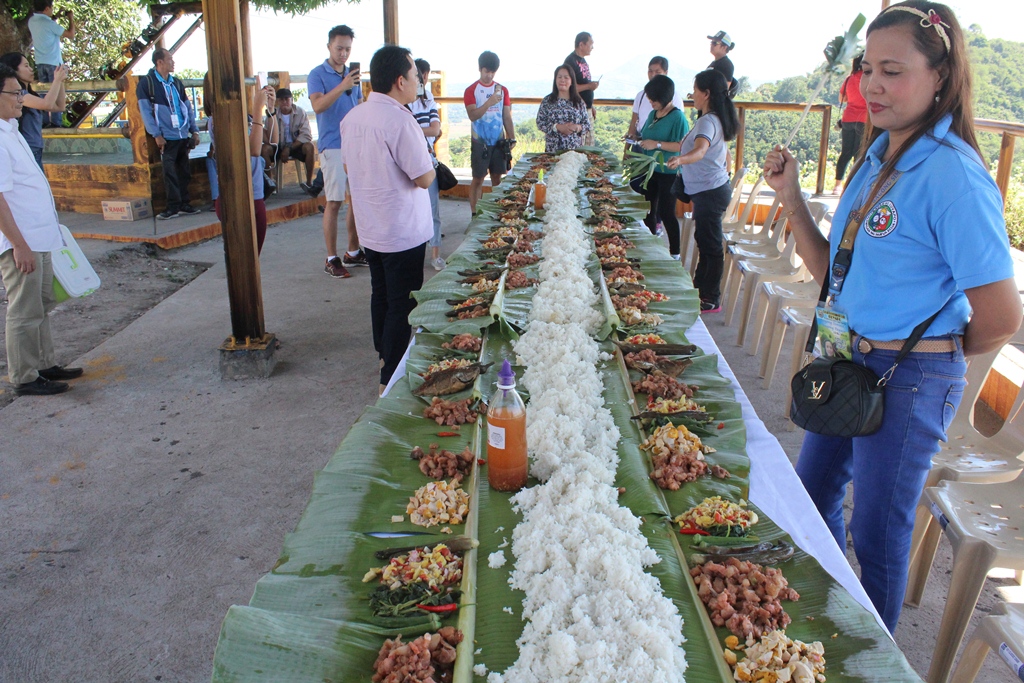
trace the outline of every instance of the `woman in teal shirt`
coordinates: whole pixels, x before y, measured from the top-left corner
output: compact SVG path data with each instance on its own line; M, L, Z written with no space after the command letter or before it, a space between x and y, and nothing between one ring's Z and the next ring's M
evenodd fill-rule
M644 139L639 143L645 153L660 160L646 188L641 188L638 180L630 184L634 190L643 194L652 205L644 222L653 234L657 232L657 222L661 222L668 236L670 254L678 261L680 252L680 229L675 213L676 199L671 190L676 173L664 163L670 158L679 154L681 141L689 131L689 124L682 112L671 103L675 94L674 82L666 75L656 75L643 89L653 108L642 130Z

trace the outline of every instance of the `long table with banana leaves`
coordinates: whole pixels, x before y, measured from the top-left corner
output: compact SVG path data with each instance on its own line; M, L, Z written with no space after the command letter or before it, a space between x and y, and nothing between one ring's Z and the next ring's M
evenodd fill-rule
M508 546L518 519L507 494L490 489L486 477L486 429L483 416L458 428L442 427L422 415L431 398L413 395L427 365L450 352L441 347L457 333L483 334L479 362L490 365L469 388L444 398L490 397L502 359L515 360L512 343L528 324L533 287L494 292L484 316L460 320L449 315L454 302L473 295L460 275L494 258L481 246L498 223L502 193L531 174L533 156L524 156L497 190L482 200L461 246L448 260L448 266L415 294L418 304L409 318L417 330L402 376L352 427L323 471L316 474L311 498L294 532L287 535L278 563L257 583L249 606L231 606L223 622L212 668L214 682L293 681L297 683L370 681L381 644L401 633L406 640L447 624L463 632L453 674L455 683L485 680L472 672L475 664L502 673L518 658L522 595L508 585L513 562L497 569L488 566L488 555ZM730 479L702 477L673 491L659 489L650 477L651 457L639 447L646 437L631 384L640 374L627 368L614 342L630 332L615 313L595 254L590 268L607 321L598 336L611 359L600 364L607 404L621 433L617 479L621 503L643 520L643 535L662 560L648 569L683 616L688 682L734 680L722 648L729 631L712 623L689 574L694 536L680 535L672 519L711 495L735 501L748 498L750 463L744 419L729 382L718 371L718 357L697 350L682 379L701 388L695 397L714 419L697 433L714 450L706 459L730 471ZM827 682L920 681L882 626L813 557L799 549L779 566L801 600L783 604L793 621L785 631L790 638L824 643ZM374 553L399 545L431 546L458 538L474 539L476 547L465 551L459 611L449 615L425 614L385 625L371 614L368 597L374 586L363 581L368 570L385 564ZM632 219L619 234L634 244L629 256L638 260L648 288L668 295L670 300L651 303L648 310L664 319L655 331L670 343L688 344L687 332L698 318L699 301L688 274L637 219L646 213L647 203L621 182L615 158L604 155L608 175L615 183L619 217ZM414 491L430 481L410 457L411 449L434 443L457 453L468 446L477 457L463 487L470 495L470 510L464 524L450 526L451 535L411 524L405 508ZM762 541L792 540L761 511L756 534ZM581 177L579 192L581 217L589 217L587 191L592 181ZM530 208L526 213L532 230L543 230ZM543 259L543 238L534 242L534 252ZM530 278L538 277L536 264L522 269Z

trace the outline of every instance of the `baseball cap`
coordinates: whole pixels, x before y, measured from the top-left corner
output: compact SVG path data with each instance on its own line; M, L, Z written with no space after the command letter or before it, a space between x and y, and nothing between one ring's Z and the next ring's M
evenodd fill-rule
M728 34L724 31L720 31L712 36L710 35L706 37L710 40L720 42L727 47L731 49L735 46L734 42Z

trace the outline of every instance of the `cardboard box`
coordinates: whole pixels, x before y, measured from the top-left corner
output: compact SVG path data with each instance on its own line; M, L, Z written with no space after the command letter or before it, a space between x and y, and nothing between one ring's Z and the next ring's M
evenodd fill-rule
M102 209L104 220L115 221L134 221L154 216L150 199L146 198L121 198L114 200L103 200Z

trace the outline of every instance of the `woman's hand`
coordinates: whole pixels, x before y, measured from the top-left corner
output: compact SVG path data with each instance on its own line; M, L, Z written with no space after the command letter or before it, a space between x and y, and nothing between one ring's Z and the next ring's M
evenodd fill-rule
M682 164L682 156L675 156L668 159L664 164L669 168L674 170L679 168Z
M764 166L764 172L765 180L769 187L776 191L784 205L794 201L799 201L802 197L799 185L799 163L787 148L777 144L774 149L767 155Z
M55 84L59 84L65 81L68 75L68 71L66 65L61 64L57 66L54 70L53 77L53 81Z
M645 150L649 151L657 149L658 143L657 141L645 139L640 142L640 146Z

